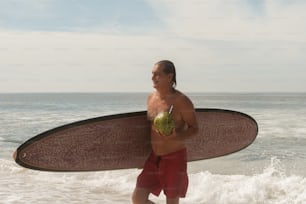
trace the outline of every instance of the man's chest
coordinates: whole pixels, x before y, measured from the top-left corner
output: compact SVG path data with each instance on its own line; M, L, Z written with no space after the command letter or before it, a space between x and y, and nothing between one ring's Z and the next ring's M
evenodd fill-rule
M147 112L148 110L148 118L150 119L154 119L158 114L162 112L169 111L171 106L173 103L172 101L160 100L150 100L152 101L148 101Z

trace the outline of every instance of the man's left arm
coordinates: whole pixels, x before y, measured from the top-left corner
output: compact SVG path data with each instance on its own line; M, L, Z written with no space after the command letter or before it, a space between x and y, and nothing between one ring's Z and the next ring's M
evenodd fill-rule
M181 105L182 105L181 110L182 110L181 113L182 118L185 123L187 127L181 131L180 132L176 132L177 137L181 139L181 140L185 140L194 137L198 132L199 131L198 124L194 107L191 101L187 98L185 99Z

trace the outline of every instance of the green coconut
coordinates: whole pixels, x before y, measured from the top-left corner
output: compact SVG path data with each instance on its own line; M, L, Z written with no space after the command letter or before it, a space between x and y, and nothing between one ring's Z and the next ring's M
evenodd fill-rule
M161 134L166 135L170 135L172 133L173 129L175 126L174 121L172 115L168 112L160 112L154 119L154 126Z

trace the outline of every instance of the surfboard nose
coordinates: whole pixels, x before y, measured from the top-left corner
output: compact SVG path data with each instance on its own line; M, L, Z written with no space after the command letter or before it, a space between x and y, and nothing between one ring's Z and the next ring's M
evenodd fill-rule
M13 156L13 158L16 162L17 154L17 150L15 150L12 156Z

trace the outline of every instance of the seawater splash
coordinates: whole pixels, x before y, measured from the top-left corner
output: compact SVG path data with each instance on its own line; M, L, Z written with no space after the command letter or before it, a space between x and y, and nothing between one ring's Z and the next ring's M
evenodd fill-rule
M286 175L285 167L282 164L280 160L273 156L269 166L265 168L261 174L255 174L250 176L240 175L217 175L207 171L189 175L190 180L190 184L187 198L180 203L191 204L195 203L202 204L306 204L306 179L300 176L290 175Z
M0 192L0 196L8 203L21 203L26 200L33 203L47 203L51 202L60 203L105 203L120 204L129 203L131 194L135 185L136 179L140 171L135 169L125 170L94 172L72 173L60 173L36 171L23 168L19 166L10 160L6 160L0 159L1 177L6 185L1 187ZM233 174L229 175L215 174L213 172L203 171L189 174L189 190L186 198L180 200L182 204L306 204L306 181L305 177L287 174L285 165L277 157L273 157L267 167L262 169L262 173L252 174L254 175ZM165 197L162 193L159 197L151 196L151 200L157 203L164 203Z

